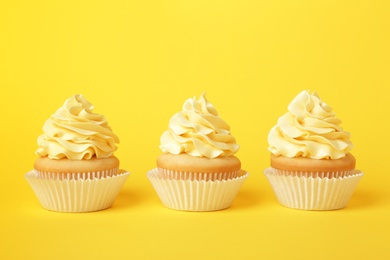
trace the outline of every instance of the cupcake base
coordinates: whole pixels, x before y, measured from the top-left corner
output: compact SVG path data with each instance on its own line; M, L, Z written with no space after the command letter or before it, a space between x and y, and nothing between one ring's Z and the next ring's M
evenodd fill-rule
M363 175L363 172L356 170L349 171L341 173L328 173L324 172L318 173L298 172L286 171L273 168L267 168L264 173L271 185L279 203L285 207L304 210L334 210L346 207L359 181Z
M233 174L234 177L225 179L222 177L230 174L215 174L220 177L212 177L208 174L204 174L205 177L200 179L193 179L194 174L188 173L171 172L169 171L156 168L151 170L147 174L147 176L164 206L171 209L186 211L213 211L225 209L230 207L239 190L246 179L248 178L249 174L243 170ZM196 177L202 176L201 174L197 174Z
M130 173L124 170L119 170L117 174L107 177L100 177L103 175L99 173L87 173L88 178L76 178L72 175L68 176L69 178L58 177L58 175L50 174L43 175L34 169L24 176L32 188L42 206L46 209L51 211L66 212L87 212L103 210L107 208L111 207L120 190L127 179Z

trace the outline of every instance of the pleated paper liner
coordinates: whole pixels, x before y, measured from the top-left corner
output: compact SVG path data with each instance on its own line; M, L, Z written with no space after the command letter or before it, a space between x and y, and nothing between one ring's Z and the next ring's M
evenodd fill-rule
M157 174L158 178L162 179L166 179L187 180L196 180L211 181L232 179L237 177L241 175L242 170L235 171L231 172L215 173L207 173L187 172L173 171L161 168L158 168L158 172Z
M124 170L119 170L115 175L103 177L102 173L71 174L66 177L48 173L43 176L34 169L24 176L32 188L42 206L48 210L62 212L82 212L99 211L111 207L113 203L127 179L130 173Z
M280 204L286 207L304 210L334 210L346 207L359 181L363 175L363 172L356 170L346 172L332 173L321 172L321 173L294 172L284 171L272 168L267 168L264 172Z
M198 179L194 179L195 174L187 173L171 172L155 168L151 170L147 173L147 176L164 206L171 209L186 211L213 211L225 209L231 206L233 201L237 195L242 185L248 177L250 175L243 170L236 172L234 177L223 179L222 176L229 176L229 174L214 174L213 178L210 174L197 175Z
M94 172L72 173L56 173L46 172L35 170L38 177L48 179L57 179L61 180L65 179L70 180L74 179L75 180L84 179L105 178L117 175L119 170L118 168L114 168L106 170L102 171Z

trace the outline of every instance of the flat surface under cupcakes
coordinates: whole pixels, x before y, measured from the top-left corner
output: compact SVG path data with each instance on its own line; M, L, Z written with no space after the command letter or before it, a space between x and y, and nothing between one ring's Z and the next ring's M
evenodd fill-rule
M88 160L79 160L59 159L61 160L50 159L47 157L41 157L37 158L34 164L34 169L41 172L58 173L78 173L95 172L99 172L117 168L119 168L119 159L114 156L107 158L99 158L93 157Z
M180 154L176 155L167 153L159 155L157 159L157 167L160 168L176 171L187 172L210 173L232 172L237 171L241 169L241 162L236 156L219 157L211 159L204 157L199 157L191 156L187 154Z
M316 159L301 157L290 158L282 156L276 156L272 154L270 158L271 167L281 170L293 171L306 172L334 172L349 171L355 169L356 161L352 154L348 153L345 157L338 159Z

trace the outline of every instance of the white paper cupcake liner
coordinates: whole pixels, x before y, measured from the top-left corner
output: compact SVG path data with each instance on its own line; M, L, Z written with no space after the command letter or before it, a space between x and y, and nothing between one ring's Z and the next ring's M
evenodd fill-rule
M72 173L56 173L46 172L35 170L37 174L40 178L54 179L65 180L65 179L69 180L92 179L96 178L100 179L101 178L105 178L117 175L119 170L118 168L112 168L114 169L103 170L105 171L92 172Z
M90 173L84 174L84 177L88 176L88 178L74 178L77 176L67 176L70 178L62 178L52 174L47 174L43 176L35 170L32 170L25 175L25 177L32 188L42 206L48 210L62 212L86 212L102 210L111 207L114 201L128 177L130 173L124 170L119 170L117 174L110 177L101 177L101 173Z
M306 210L334 210L346 207L359 181L363 175L363 172L356 170L342 173L316 173L314 178L305 172L291 172L278 170L274 168L267 168L264 173L270 183L279 203L282 205L290 208ZM339 176L337 177L328 177L330 176Z
M184 179L183 176L188 176L189 173L182 173L182 175L176 172L161 171L161 169L154 168L147 173L147 176L154 188L163 205L171 209L187 211L213 211L225 209L230 207L238 192L245 180L248 178L249 174L243 170L238 173L236 177L218 180L196 180L189 178ZM223 176L224 174L219 175Z
M242 173L242 170L235 171L231 172L215 173L205 173L187 172L173 171L161 168L158 168L158 177L162 179L167 179L184 180L213 181L219 180L219 181L236 178L237 177Z

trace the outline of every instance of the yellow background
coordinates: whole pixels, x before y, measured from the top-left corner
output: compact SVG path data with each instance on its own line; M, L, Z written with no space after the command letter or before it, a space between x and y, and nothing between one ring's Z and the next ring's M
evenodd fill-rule
M0 64L1 110L0 189L1 206L0 223L0 259L283 259L390 259L389 150L390 22L388 1L298 0L206 0L155 1L0 1ZM279 205L263 173L268 164L267 135L279 116L286 112L287 104L303 89L316 90L324 101L329 104L343 121L342 127L352 134L357 167L366 172L346 209L328 212L310 212L287 209ZM36 141L45 120L70 96L82 92L95 106L95 112L104 114L121 140L116 156L121 159L121 167L130 171L130 176L112 208L100 212L80 214L65 214L46 211L41 206L23 176L32 168L35 159ZM204 91L228 124L241 147L237 155L250 175L230 209L206 213L177 212L163 207L145 175L148 170L155 167L155 159L159 154L159 137L166 128L170 117L179 110L187 98L200 95Z

